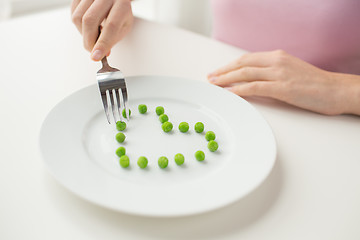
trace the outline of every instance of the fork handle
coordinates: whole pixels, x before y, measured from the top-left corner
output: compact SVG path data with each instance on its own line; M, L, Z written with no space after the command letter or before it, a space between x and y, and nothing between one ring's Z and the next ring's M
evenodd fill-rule
M101 60L103 68L104 67L109 67L108 60L107 62L107 58L105 55Z

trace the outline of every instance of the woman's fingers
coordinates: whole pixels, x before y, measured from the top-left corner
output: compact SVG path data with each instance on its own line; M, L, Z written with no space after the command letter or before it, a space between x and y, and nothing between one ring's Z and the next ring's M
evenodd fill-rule
M92 51L91 57L94 61L98 61L102 59L111 49L114 45L124 37L129 30L132 24L133 20L130 1L118 1L114 3L114 4L109 13L102 29L102 31Z
M272 80L272 72L270 68L265 67L245 67L226 73L222 75L211 78L210 81L212 83L219 86L228 86L235 83L244 82L259 81L263 81Z
M283 50L277 50L273 51L263 52L245 53L241 57L218 69L208 75L208 79L210 79L217 76L222 75L235 70L238 69L245 67L267 67L272 66L275 62L277 58L283 54Z
M92 51L93 48L98 38L99 34L99 27L100 25L107 16L109 12L113 5L113 2L108 0L98 0L93 2L93 3L88 9L84 15L82 21L82 30L84 46L88 51Z
M79 2L75 2L76 0L73 3L74 7L76 3L78 3L72 13L72 20L75 25L79 31L81 34L82 32L82 25L83 17L85 13L92 4L95 1L93 0L82 0Z
M115 0L117 1L109 0L73 0L71 5L72 19L77 28L83 36L84 48L91 52L91 58L96 61L101 60L106 55L108 56L113 45L123 38L132 25L133 19L131 8L131 0ZM99 25L103 26L100 36L99 35Z
M229 88L230 91L240 96L253 96L268 97L272 97L277 96L276 91L277 91L276 84L277 83L272 82L256 81L254 82L250 82L238 84Z
M79 4L81 0L73 0L71 3L71 14L73 14L76 8Z

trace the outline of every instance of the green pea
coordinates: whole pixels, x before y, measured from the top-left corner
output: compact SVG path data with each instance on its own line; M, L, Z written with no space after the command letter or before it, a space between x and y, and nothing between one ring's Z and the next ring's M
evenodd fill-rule
M204 124L201 122L197 122L194 127L195 131L198 133L202 133L204 130Z
M115 137L118 142L120 143L124 142L125 138L126 138L124 134L125 133L120 132L118 133L117 133Z
M160 122L163 123L168 121L169 119L167 115L165 114L161 114L159 117Z
M160 168L166 168L168 165L168 158L164 156L160 157L158 160L158 164Z
M116 123L116 127L118 131L122 131L126 129L126 123L122 121L117 121Z
M121 166L121 167L126 168L130 165L130 161L128 156L126 155L124 155L120 157L119 162Z
M139 156L137 163L139 167L143 169L147 167L148 163L148 159L146 157L142 156L140 158Z
M203 161L205 158L205 153L203 151L199 150L200 151L195 152L195 158L199 161Z
M186 122L182 122L178 125L180 126L178 127L180 131L181 132L185 133L186 132L189 130L189 124Z
M125 109L123 109L122 114L123 117L126 118L126 113ZM131 111L129 108L129 118L131 115Z
M177 165L181 165L183 164L185 159L183 154L179 153L175 155L174 159Z
M159 117L161 114L164 114L164 107L160 106L156 107L156 113Z
M116 150L115 154L116 152L116 155L120 157L126 154L126 149L124 147L120 147Z
M214 132L212 131L207 131L205 135L206 140L208 141L215 140L216 136Z
M140 104L138 107L138 109L141 114L145 114L147 111L147 106L144 104Z
M165 122L162 124L162 128L164 132L170 132L173 128L173 124L170 122Z
M209 140L208 147L208 148L211 152L215 152L218 148L218 143L216 141L212 140L210 142Z

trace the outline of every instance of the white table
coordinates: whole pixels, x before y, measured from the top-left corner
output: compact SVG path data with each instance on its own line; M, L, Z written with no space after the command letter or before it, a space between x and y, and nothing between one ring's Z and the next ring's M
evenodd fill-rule
M360 117L342 116L329 117L306 111L271 100L248 99L264 116L272 127L278 146L278 155L276 165L267 180L257 189L245 198L225 208L204 214L188 217L164 219L138 217L111 211L86 202L58 184L47 171L39 154L38 139L39 129L48 111L58 102L71 93L95 82L94 74L99 67L98 63L91 62L88 53L83 49L81 37L71 22L68 8L20 18L0 24L0 105L1 113L0 136L0 239L200 239L317 239L355 239L360 239ZM152 74L178 76L204 81L207 73L242 54L241 50L183 30L144 21L136 20L132 33L113 49L111 59L112 65L119 66L128 75Z

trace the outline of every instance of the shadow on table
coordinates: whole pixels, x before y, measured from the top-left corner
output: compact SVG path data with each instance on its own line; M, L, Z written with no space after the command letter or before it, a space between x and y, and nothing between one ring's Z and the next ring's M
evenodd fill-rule
M249 226L254 224L266 215L276 201L280 193L282 185L282 178L283 176L279 156L273 169L267 179L256 189L246 197L232 204L217 210L202 214L192 216L173 218L157 218L136 216L115 212L92 204L82 199L71 193L57 183L50 175L46 174L45 187L51 201L53 201L60 214L68 215L64 217L74 224L84 228L84 233L98 235L102 230L108 233L105 235L124 236L134 235L138 238L153 239L202 239L219 238L224 237L233 233L246 230Z

